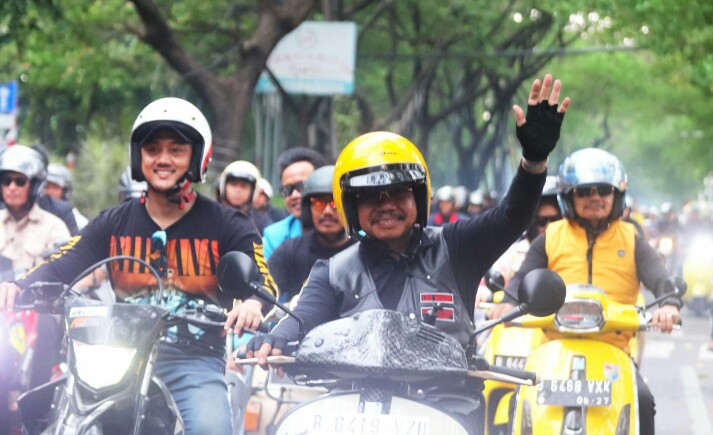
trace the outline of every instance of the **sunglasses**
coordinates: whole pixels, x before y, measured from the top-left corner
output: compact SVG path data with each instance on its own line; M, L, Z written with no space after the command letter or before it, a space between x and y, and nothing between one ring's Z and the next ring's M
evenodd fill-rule
M550 216L540 216L536 217L535 221L537 226L541 227L545 227L546 226L550 223L557 221L561 219L561 217L556 215L552 215Z
M373 190L363 191L357 194L356 197L359 202L372 205L380 203L384 198L389 201L400 202L405 200L413 196L411 187L406 187L400 188L387 190Z
M279 190L280 194L285 198L291 196L294 191L302 192L302 191L304 187L304 183L305 182L301 181L296 183L281 186Z
M581 198L593 196L595 193L602 197L607 196L613 193L614 187L610 185L592 185L588 186L574 187L574 192L576 196Z
M319 211L323 211L328 204L332 209L336 209L336 205L333 197L310 197L310 203L312 207Z
M14 182L16 186L20 187L24 187L27 183L28 182L28 178L23 176L17 177L7 176L3 176L1 177L0 178L0 182L4 187L8 187Z

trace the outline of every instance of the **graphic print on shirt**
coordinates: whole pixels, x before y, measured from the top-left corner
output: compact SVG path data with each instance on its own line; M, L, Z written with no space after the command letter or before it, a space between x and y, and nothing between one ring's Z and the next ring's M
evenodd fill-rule
M218 240L181 238L167 240L166 245L167 267L167 286L201 297L216 299L217 280L215 276L219 255ZM156 280L145 265L127 260L120 262L114 262L110 263L113 284L118 297L137 296L137 292L149 288L156 287ZM151 237L117 236L112 235L110 242L110 255L127 255L142 259L150 263L151 259Z

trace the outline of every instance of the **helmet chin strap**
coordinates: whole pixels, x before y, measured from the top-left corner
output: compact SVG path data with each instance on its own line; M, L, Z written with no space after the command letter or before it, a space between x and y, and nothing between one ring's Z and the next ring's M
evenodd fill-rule
M191 182L188 178L188 174L186 174L171 188L164 192L156 192L164 195L169 202L178 204L178 208L182 211L185 207L185 204L191 202L196 198L197 194L191 187ZM141 203L144 204L148 195L148 191L143 191L141 198Z

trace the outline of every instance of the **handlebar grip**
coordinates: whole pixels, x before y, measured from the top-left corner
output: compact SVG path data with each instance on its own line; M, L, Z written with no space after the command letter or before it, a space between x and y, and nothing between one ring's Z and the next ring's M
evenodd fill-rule
M270 331L270 327L269 323L262 322L258 327L257 330L250 328L244 327L243 329L243 333L247 333L255 335L255 334L260 333L269 333Z
M490 371L514 377L531 381L533 385L539 384L540 380L536 373L517 369L504 367L491 364L490 367Z

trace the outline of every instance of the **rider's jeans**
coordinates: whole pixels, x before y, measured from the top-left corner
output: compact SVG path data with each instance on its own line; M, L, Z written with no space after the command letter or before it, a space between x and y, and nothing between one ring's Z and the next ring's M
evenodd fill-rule
M185 426L186 435L197 434L232 434L231 412L228 397L227 386L224 379L225 359L214 356L197 354L193 352L186 352L182 348L170 345L162 345L159 349L157 360L154 370L156 375L165 383L178 407Z

